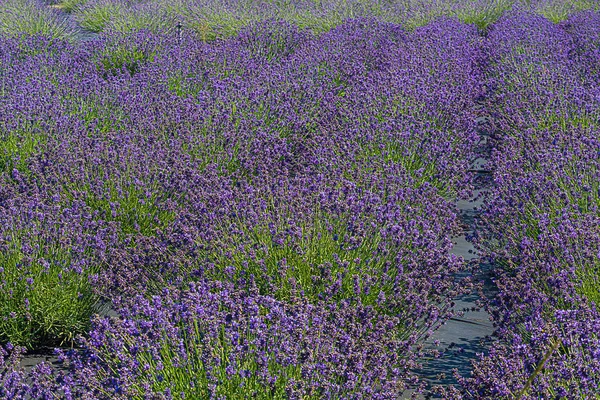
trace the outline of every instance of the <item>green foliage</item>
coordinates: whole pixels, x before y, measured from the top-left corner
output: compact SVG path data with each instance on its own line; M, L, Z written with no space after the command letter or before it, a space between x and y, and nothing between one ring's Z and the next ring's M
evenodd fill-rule
M413 144L414 149L409 148L406 142L402 143L391 138L380 143L378 142L369 142L364 144L361 148L358 157L357 169L368 169L370 164L374 168L384 169L385 165L396 164L400 164L403 168L413 179L415 188L420 187L427 183L437 188L440 194L446 197L450 197L452 188L447 186L449 182L441 177L436 167L434 160L425 160L421 157L423 152L418 149L426 143L421 140L422 144Z
M123 129L124 121L128 121L128 117L123 109L114 101L101 101L97 99L93 99L73 98L69 105L71 106L67 114L80 118L84 122L86 126L93 124L94 130L100 133L106 133L118 131ZM87 135L91 136L93 131L91 129ZM108 76L105 71L106 77Z
M68 13L71 13L76 11L86 4L87 0L62 0L57 6L57 8L59 8L64 11Z
M177 25L178 21L177 15L168 4L155 4L152 6L141 7L134 9L130 9L120 8L114 12L111 16L110 22L106 25L105 30L114 33L125 33L134 32L142 30L147 30L155 33L173 31Z
M119 223L123 235L141 234L145 236L154 236L158 230L164 229L175 220L175 213L163 209L157 205L158 197L151 188L143 188L132 185L121 185L109 180L105 185L102 193L95 193L88 184L83 189L85 202L91 209L99 212L99 217L106 221L115 221ZM65 195L69 198L73 198L74 192L80 190L80 187L65 187Z
M184 23L184 27L197 34L199 38L205 42L211 42L216 40L233 36L237 34L241 29L252 21L252 16L241 13L236 13L226 10L214 10L197 7L186 9L183 13Z
M408 240L400 246L384 236L369 216L335 216L318 212L306 222L295 221L291 216L286 222L265 221L251 227L239 218L228 222L237 234L218 242L206 244L201 260L215 265L215 270L208 272L215 279L237 280L253 275L261 293L272 295L281 300L288 300L301 290L309 300L316 301L328 291L336 299L360 299L363 305L371 305L383 312L400 313L405 305L398 302L395 294L402 290L401 283L395 282L399 271L398 266L408 261L403 257L413 252L413 244ZM381 305L378 299L382 291L388 301Z
M73 40L74 36L74 32L63 17L55 11L49 8L43 7L30 0L6 0L0 4L0 34L9 36L30 35L42 35L57 39Z
M429 23L439 17L451 15L452 9L452 4L446 1L432 0L405 0L403 3L406 11L406 15L401 16L399 21L394 21L402 24L407 30L411 31L421 26L427 25Z
M554 23L558 23L567 19L573 13L585 10L591 10L595 9L598 10L599 5L597 1L593 0L553 0L551 1L546 1L540 4L540 6L536 7L536 11Z
M299 10L285 15L284 18L302 29L308 29L317 34L327 32L339 25L344 21L343 17L337 14L333 15L328 15L326 17L307 11Z
M139 71L142 64L153 60L156 55L152 52L148 51L139 47L117 43L112 46L106 48L104 53L99 57L98 64L98 68L106 79L107 78L112 75L116 75L125 70L132 76Z
M500 18L503 14L503 13L511 8L514 2L513 0L493 0L488 2L487 2L481 6L467 6L456 11L456 14L459 19L465 23L476 25L481 31L485 31L490 24L492 24Z
M104 31L106 27L111 20L112 16L119 11L121 6L117 3L105 2L97 3L80 8L77 12L76 17L81 27L92 32L100 32Z
M600 260L596 260L596 262L591 265L578 269L577 274L581 284L578 286L579 292L582 295L590 301L595 303L597 306L600 305Z
M0 172L9 173L16 168L20 173L25 174L28 172L27 162L29 157L36 152L39 147L45 140L45 136L39 133L32 133L34 129L19 131L12 131L9 133L0 131Z
M77 272L70 269L70 257L68 252L57 245L40 242L33 255L25 255L21 238L32 236L31 232L15 232L10 242L3 246L0 255L0 342L9 342L31 348L42 345L52 345L72 343L76 335L84 333L89 326L90 318L95 311L95 306L98 300L88 280L88 275L94 271Z

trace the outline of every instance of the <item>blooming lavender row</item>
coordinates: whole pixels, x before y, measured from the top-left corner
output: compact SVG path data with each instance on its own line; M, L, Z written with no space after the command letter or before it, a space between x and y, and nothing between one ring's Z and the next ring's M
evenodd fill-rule
M599 204L600 161L598 83L599 14L583 12L557 25L532 13L520 13L502 19L490 30L488 38L492 63L489 80L495 94L492 98L499 137L497 150L492 159L496 192L490 195L479 234L480 248L500 266L497 281L500 292L491 304L500 339L480 361L475 363L473 376L463 381L468 393L477 398L598 398L600 383L600 316L597 309L600 293L598 284L600 259Z
M0 43L1 87L0 207L2 256L0 312L0 340L33 348L42 344L66 344L82 333L82 351L63 356L73 371L59 372L40 367L32 385L8 362L2 365L3 397L58 393L79 398L116 398L220 396L232 393L264 398L335 397L389 398L397 396L416 379L409 374L420 354L416 342L448 317L447 301L461 291L452 275L464 267L463 260L450 255L451 237L459 228L451 201L471 191L467 170L477 138L472 118L475 101L482 93L481 48L476 28L445 19L407 34L396 25L361 19L349 21L318 38L283 21L254 24L233 38L209 45L185 35L141 33L111 36L79 46L45 37L2 38ZM89 326L92 313L105 301L118 310L120 318L96 317ZM22 350L15 346L11 360Z

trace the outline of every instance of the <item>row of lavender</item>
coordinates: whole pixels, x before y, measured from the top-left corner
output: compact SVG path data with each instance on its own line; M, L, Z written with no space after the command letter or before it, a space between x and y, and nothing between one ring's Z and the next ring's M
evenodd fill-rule
M217 38L232 37L249 24L271 19L281 19L315 32L325 32L341 24L348 18L375 18L382 22L397 23L409 29L424 25L441 16L452 17L484 29L495 21L507 10L524 9L536 12L555 22L564 21L570 14L583 10L599 10L600 6L596 0L458 0L451 1L431 0L207 0L200 1L189 0L3 0L0 4L0 32L6 36L25 31L30 34L45 34L56 38L73 39L92 36L89 32L130 32L146 29L156 32L174 31L178 25L184 27L187 34L196 35L199 40L211 41Z
M211 0L207 1L181 0L165 2L161 0L49 0L55 7L72 15L74 22L83 28L94 32L107 31L126 32L142 28L154 30L171 30L179 23L196 33L205 40L233 35L249 23L272 18L282 19L304 28L319 32L327 31L340 24L347 18L375 18L383 22L397 23L409 28L421 26L440 16L455 17L466 23L474 24L483 29L500 17L504 11L514 8L525 8L541 14L555 22L566 19L571 13L583 10L599 9L598 3L592 0L480 0L458 1L420 0L275 0L266 1L248 0Z
M451 236L460 228L451 201L471 191L467 170L476 138L472 114L483 83L480 38L475 28L446 19L407 34L399 26L354 19L317 38L284 22L253 25L232 39L207 45L183 35L138 34L119 37L110 36L79 46L43 37L0 40L0 288L0 341L5 344L0 363L0 397L155 398L244 398L398 398L407 386L419 384L410 372L423 355L416 342L448 317L447 301L461 290L452 277L465 263L449 254ZM42 363L28 376L16 367L23 348L71 343L80 334L79 349L62 356L67 370L55 371ZM92 316L108 303L120 314L117 318Z
M494 95L490 100L498 130L502 135L492 161L496 191L490 195L479 232L479 242L482 250L499 265L497 285L501 291L491 304L500 339L490 350L489 354L474 366L473 377L464 381L469 393L478 398L558 398L589 399L598 397L600 384L600 315L596 307L600 298L600 74L600 15L593 13L579 14L560 24L554 24L543 18L527 13L503 18L494 25L488 36L491 56L490 80Z

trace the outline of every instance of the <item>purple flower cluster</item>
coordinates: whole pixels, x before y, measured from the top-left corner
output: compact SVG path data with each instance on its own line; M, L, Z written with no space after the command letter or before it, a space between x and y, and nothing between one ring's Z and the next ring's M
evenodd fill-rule
M450 255L451 237L460 229L452 201L471 192L468 167L478 138L472 116L484 86L482 46L476 28L444 19L408 34L396 25L363 19L349 21L318 37L280 20L251 25L230 39L207 44L185 35L141 32L125 36L107 36L78 46L41 37L0 38L1 87L0 110L0 244L7 253L0 275L0 284L12 291L8 298L0 297L0 339L32 347L49 342L71 341L77 333L85 336L78 351L60 356L73 370L33 378L68 398L124 398L221 397L229 393L258 397L397 398L415 379L409 372L421 352L414 344L449 316L448 301L461 291L452 275L464 268L463 259ZM119 311L119 318L96 317L88 331L89 319L103 300ZM48 329L66 321L74 323L58 330ZM17 371L8 366L1 379Z

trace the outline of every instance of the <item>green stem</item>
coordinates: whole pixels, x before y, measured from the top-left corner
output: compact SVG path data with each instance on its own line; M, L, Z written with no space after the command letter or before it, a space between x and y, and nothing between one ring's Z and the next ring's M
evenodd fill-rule
M520 400L524 396L531 386L536 376L540 374L544 366L547 361L551 356L556 349L560 346L562 340L554 339L552 345L548 351L540 361L534 371L528 379L523 388L516 397L516 400Z

